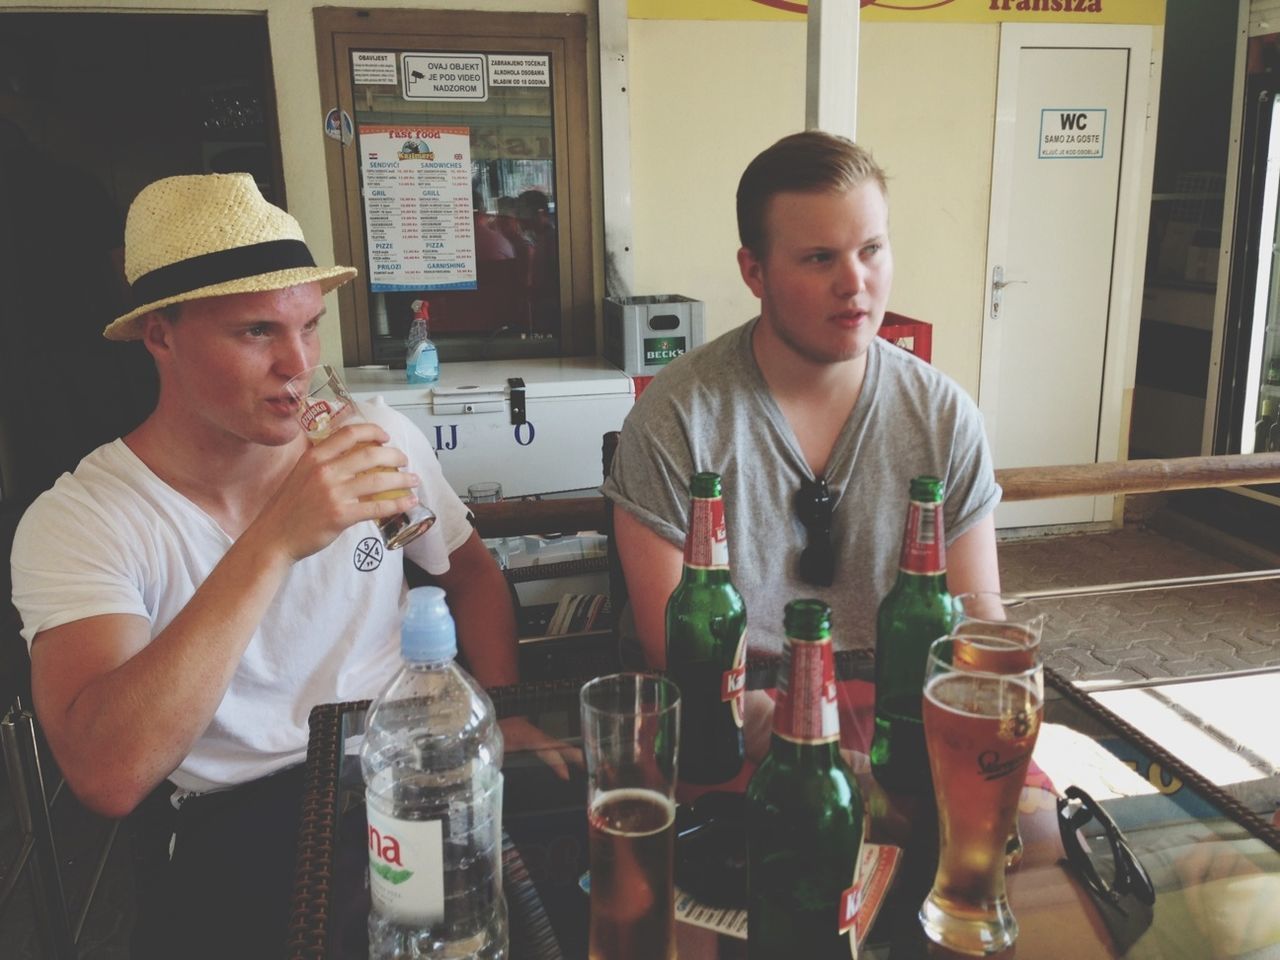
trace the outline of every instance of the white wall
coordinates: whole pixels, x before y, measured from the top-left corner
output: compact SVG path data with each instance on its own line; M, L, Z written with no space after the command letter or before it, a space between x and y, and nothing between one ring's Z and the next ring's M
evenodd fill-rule
M636 293L677 293L705 300L710 338L754 316L758 305L737 274L734 198L739 175L752 157L777 138L804 128L805 28L804 22L632 20L630 26L632 177ZM891 308L934 325L934 362L977 396L999 28L996 24L930 24L863 23L860 49L858 139L871 149L890 176L891 228L897 275Z

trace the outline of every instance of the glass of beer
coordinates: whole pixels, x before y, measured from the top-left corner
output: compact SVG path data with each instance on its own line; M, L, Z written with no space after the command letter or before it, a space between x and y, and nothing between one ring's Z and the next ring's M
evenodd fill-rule
M347 424L366 421L335 368L325 363L304 371L290 380L285 386L297 404L296 414L308 440L314 444L326 439L332 432ZM436 520L435 514L420 501L412 509L375 522L388 550L402 547L430 528ZM375 494L370 499L395 499L409 494L409 489L398 489ZM391 466L376 469L395 470Z
M590 864L589 960L675 960L673 893L674 822L680 707L679 689L673 682L657 675L625 673L597 678L584 685L580 695L583 741L587 767Z
M1027 651L1013 639L972 635L942 637L931 645L927 662L923 709L924 728L938 809L940 843L938 867L933 886L918 914L925 933L934 942L962 954L983 955L998 952L1015 943L1018 929L1005 893L1005 850L1043 714L1043 669L1037 652L1027 666ZM980 661L982 670L966 664L966 659Z
M1038 655L1046 615L1033 601L993 592L971 592L953 596L954 622L953 635L961 636L978 634L1005 638L1016 642L1006 649L992 649L990 645L972 644L957 648L957 660L983 670L982 658L1002 657L1031 667ZM1006 866L1013 869L1021 862L1024 849L1017 818L1006 846Z

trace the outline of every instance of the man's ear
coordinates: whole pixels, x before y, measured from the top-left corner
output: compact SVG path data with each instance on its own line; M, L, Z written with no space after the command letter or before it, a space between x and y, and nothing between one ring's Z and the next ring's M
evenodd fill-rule
M746 247L742 247L738 250L737 257L741 275L744 281L754 295L759 299L763 299L763 265L754 252Z
M171 342L172 324L159 309L142 316L143 332L141 339L148 352L158 361L163 354L168 354L171 349Z

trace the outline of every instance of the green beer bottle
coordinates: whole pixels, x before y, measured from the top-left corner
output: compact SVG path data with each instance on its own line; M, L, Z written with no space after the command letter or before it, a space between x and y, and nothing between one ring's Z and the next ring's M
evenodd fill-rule
M692 477L690 516L686 539L682 579L668 600L665 619L667 672L681 690L680 780L695 784L718 784L734 778L742 769L744 750L742 727L745 686L745 604L730 578L727 538L720 475L704 471Z
M872 770L878 782L890 792L929 793L932 788L922 720L922 694L928 648L933 640L949 632L952 625L952 603L946 584L942 481L935 477L922 476L911 479L909 504L896 583L878 607L875 662L875 726L870 754Z
M819 600L804 599L787 604L784 621L787 638L778 686L770 750L748 785L746 800L748 875L748 955L751 960L848 960L851 954L848 928L852 921L852 886L863 837L864 807L856 779L839 753L839 726L829 607Z

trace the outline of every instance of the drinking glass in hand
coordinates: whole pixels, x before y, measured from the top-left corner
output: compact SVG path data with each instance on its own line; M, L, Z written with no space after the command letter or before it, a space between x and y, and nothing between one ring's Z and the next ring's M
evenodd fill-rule
M672 681L653 675L625 673L594 679L581 689L582 730L588 777L588 816L590 859L589 960L675 960L673 879L674 823L680 707L680 692Z
M940 638L931 645L927 663L923 710L924 728L937 803L940 840L939 861L934 883L918 914L925 933L932 941L961 954L983 955L1001 951L1016 942L1018 928L1005 893L1005 850L1043 714L1043 668L1036 650L1028 667L1026 648L1007 638L966 635ZM963 661L980 656L982 670Z
M348 424L366 421L335 368L324 363L304 371L290 380L285 386L297 404L296 415L309 441L313 444L323 441L334 431ZM435 514L421 502L407 511L375 522L386 547L393 550L402 547L430 528L436 520ZM373 494L369 499L397 499L411 493L407 488ZM396 470L392 467L379 467L378 470Z
M984 658L996 657L1031 666L1038 655L1046 615L1032 601L993 592L972 592L955 595L952 599L954 610L954 626L952 633L957 636L984 635L1005 638L1016 642L1007 649L993 650L990 645L973 644L957 648L957 661L981 670L990 668L983 665ZM1021 861L1025 850L1016 817L1006 848L1006 868L1015 868Z

